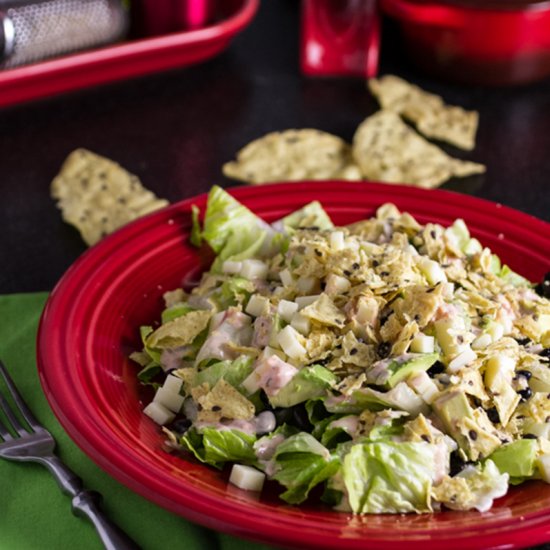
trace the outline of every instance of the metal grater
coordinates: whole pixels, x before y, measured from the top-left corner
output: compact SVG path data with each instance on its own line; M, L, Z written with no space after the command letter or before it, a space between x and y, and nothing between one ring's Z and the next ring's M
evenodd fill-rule
M56 56L110 43L122 38L128 29L128 11L122 1L112 0L0 0L0 68L9 68L38 61Z

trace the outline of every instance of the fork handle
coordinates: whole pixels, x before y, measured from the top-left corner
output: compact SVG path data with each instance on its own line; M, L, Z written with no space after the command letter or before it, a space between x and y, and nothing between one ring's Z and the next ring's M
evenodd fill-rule
M99 492L84 490L82 480L66 465L55 455L42 457L39 461L52 473L63 492L72 497L72 508L73 514L79 517L85 517L92 522L106 550L140 550L139 545L129 537L126 533L107 518L100 508L101 496Z
M107 518L100 508L101 495L94 491L81 490L72 500L72 511L76 516L87 517L93 524L106 550L139 550L139 546L125 533L116 525Z

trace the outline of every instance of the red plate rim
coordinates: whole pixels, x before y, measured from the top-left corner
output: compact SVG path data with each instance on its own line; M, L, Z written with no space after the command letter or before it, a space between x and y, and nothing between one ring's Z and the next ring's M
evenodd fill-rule
M162 506L191 520L214 529L264 542L310 548L334 548L345 543L346 548L391 548L405 543L414 548L495 548L499 547L518 548L550 539L550 506L525 513L519 521L510 521L505 514L493 513L482 514L470 513L473 526L460 532L443 525L433 529L410 528L390 532L383 526L377 529L375 518L359 518L343 514L323 515L322 522L297 508L260 506L246 499L232 500L230 507L215 492L189 485L166 470L174 465L163 461L152 463L147 450L136 450L117 433L123 420L107 418L97 407L97 401L104 398L86 388L86 376L95 374L79 370L87 360L87 356L74 356L70 332L74 319L92 319L96 312L91 308L86 312L81 310L88 294L100 296L101 275L115 256L141 251L139 242L156 232L189 232L191 204L203 208L207 199L205 194L180 202L132 223L116 232L83 254L68 270L53 290L41 318L37 342L37 357L41 384L52 409L71 438L104 470L131 489ZM476 236L510 244L512 253L523 248L533 255L538 278L549 270L550 224L531 216L499 204L454 192L375 183L330 181L290 183L229 189L231 194L248 206L264 205L272 220L311 200L319 199L333 216L344 214L351 219L358 219L383 202L391 202L419 218L447 224L457 217L464 218ZM71 369L63 371L63 366L71 365Z

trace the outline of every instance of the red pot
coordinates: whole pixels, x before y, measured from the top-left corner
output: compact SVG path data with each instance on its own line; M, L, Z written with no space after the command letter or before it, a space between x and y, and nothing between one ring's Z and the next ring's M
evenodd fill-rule
M451 80L475 84L506 85L532 82L550 76L550 0L539 1L517 0L443 0L433 2L420 0L381 0L382 10L399 22L406 44L407 52L417 65L425 70Z

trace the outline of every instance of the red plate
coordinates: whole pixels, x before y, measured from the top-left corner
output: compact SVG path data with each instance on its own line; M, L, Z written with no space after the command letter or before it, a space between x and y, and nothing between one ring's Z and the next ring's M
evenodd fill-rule
M142 414L135 366L126 356L139 347L138 327L159 317L162 292L176 287L187 277L193 277L201 267L201 258L188 243L191 205L205 206L205 195L174 205L128 225L85 253L67 272L51 294L41 321L38 339L38 361L41 380L49 402L69 435L98 465L122 483L156 503L195 522L238 536L275 544L306 548L395 548L404 544L410 549L518 548L550 540L550 485L534 482L512 490L487 513L448 512L432 515L387 515L356 517L311 504L294 508L278 500L274 491L269 491L259 499L227 484L227 474L163 451L160 429ZM305 183L232 189L231 193L270 222L316 198L321 201L336 224L344 224L372 215L376 207L390 200L422 222L433 221L449 225L456 217L463 217L475 235L514 269L536 281L549 269L550 224L500 205L454 193L380 184L337 182Z
M133 41L76 54L17 68L0 71L0 107L113 81L120 80L177 67L182 67L202 61L215 56L228 47L232 38L250 23L259 5L259 0L226 0L220 3L226 13L226 17L214 24L195 30L179 32Z

